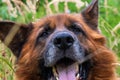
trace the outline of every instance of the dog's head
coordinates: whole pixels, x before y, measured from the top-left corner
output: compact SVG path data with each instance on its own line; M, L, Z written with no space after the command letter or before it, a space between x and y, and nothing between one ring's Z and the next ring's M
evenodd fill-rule
M13 51L14 54L17 58L17 63L19 67L18 66L17 73L18 75L22 75L24 78L25 73L30 76L32 76L33 80L37 80L37 76L35 79L33 75L37 75L45 80L53 80L58 77L59 79L60 80L76 80L76 78L80 79L81 80L86 80L88 76L92 64L92 60L89 55L94 53L96 46L100 45L104 45L104 37L100 35L98 29L97 30L98 20L98 0L93 0L93 2L84 10L79 14L60 14L44 18L36 22L26 25L17 24L13 22L1 21L0 24L0 39L5 42L9 48ZM97 43L97 45L94 44Z

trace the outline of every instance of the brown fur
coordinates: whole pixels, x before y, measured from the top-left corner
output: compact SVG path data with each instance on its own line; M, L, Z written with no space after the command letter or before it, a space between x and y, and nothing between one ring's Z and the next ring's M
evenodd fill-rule
M97 19L96 17L90 21L89 22L85 20L90 20L90 16L89 19L85 18L89 16L88 14L86 17L81 14L57 14L59 15L50 16L42 19L36 22L32 23L32 26L33 28L31 32L29 32L28 37L28 39L26 35L26 41L25 39L24 44L21 49L19 59L18 57L16 72L15 72L17 80L43 80L45 79L41 76L38 76L42 74L41 72L42 68L40 68L39 64L39 60L42 59L43 52L45 48L46 40L46 39L40 42L38 46L35 46L36 40L37 37L42 30L45 25L49 24L49 26L53 29L62 31L63 29L68 27L71 23L75 23L80 24L82 28L86 33L86 37L82 35L79 35L78 38L79 40L86 49L88 50L89 54L93 54L94 56L91 58L93 62L93 66L91 70L90 71L88 80L116 80L115 70L115 66L113 65L112 64L116 62L116 58L114 54L104 45L106 44L105 37L99 33L99 32L96 25L97 25ZM0 27L0 37L3 41L4 40L2 30L1 25ZM51 35L53 35L53 33L47 38L51 39ZM21 42L23 41L19 41L15 39L14 40L14 41ZM91 26L90 22L91 24L92 22L92 28ZM13 44L13 41L10 43ZM6 36L5 34L4 37ZM13 51L14 53L14 48Z
M115 70L113 65L111 64L115 63L115 56L110 50L106 48L105 43L105 38L100 34L95 31L90 29L85 23L82 19L82 18L83 17L77 17L78 19L78 21L76 18L77 15L75 16L63 14L63 15L49 17L45 19L46 22L45 23L51 21L53 21L51 25L58 25L55 23L65 24L69 23L64 21L67 21L64 19L70 18L71 20L75 20L81 24L82 24L82 27L83 25L85 31L89 33L87 35L91 38L89 39L83 40L83 45L88 45L84 47L86 47L91 50L91 54L92 54L96 55L93 57L94 63L94 67L93 67L89 76L89 79L87 80L115 80ZM36 27L29 38L29 40L24 46L24 47L22 51L22 56L19 61L18 64L19 67L18 68L16 73L18 76L19 80L40 80L40 78L36 76L38 70L36 69L38 69L37 60L38 62L37 58L38 60L38 54L39 56L42 55L38 53L41 53L44 48L42 46L44 46L45 41L42 42L41 46L39 46L40 47L34 49L34 44L29 44L31 43L35 43L34 37L36 36L39 29L37 29L38 27ZM40 26L42 22L40 23L33 23L37 26L39 25ZM58 21L58 17L62 16L60 17L62 17L62 21L61 23L60 18ZM59 25L59 29L60 28L63 26ZM36 51L39 50L40 48L41 52ZM79 20L79 18L81 18L81 20ZM43 19L43 24L44 22L44 20ZM90 33L92 34L89 34ZM80 39L81 41L81 38Z

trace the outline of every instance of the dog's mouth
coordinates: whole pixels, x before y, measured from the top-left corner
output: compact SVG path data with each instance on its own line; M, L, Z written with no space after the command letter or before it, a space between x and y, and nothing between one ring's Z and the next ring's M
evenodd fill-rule
M50 79L53 80L86 80L88 76L88 73L90 68L87 66L91 66L87 63L89 62L82 63L84 64L79 64L73 60L68 58L63 58L57 62L54 66L53 68L52 66L52 70L54 78L55 79Z

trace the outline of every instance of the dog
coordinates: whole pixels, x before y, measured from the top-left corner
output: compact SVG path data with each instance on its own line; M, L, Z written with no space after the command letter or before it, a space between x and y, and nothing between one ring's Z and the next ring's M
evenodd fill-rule
M16 66L15 72L16 76L16 80L116 80L115 70L115 66L112 64L116 62L116 57L114 53L105 46L106 42L105 38L100 32L98 28L98 0L93 0L91 4L80 13L74 14L68 14L66 13L54 15L49 16L32 23L28 24L19 24L14 22L8 21L0 21L0 40L10 48L13 53L16 57ZM17 34L11 37L10 32L14 32L13 31ZM17 30L15 29L13 28L17 28ZM11 39L13 40L8 40Z

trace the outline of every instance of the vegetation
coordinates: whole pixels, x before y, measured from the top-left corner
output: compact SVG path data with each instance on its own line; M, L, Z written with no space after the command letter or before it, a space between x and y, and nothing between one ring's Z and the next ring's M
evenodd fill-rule
M45 16L46 15L50 15L56 13L64 13L62 12L73 13L80 12L80 10L84 8L87 4L88 3L90 3L90 0L73 0L73 1L74 2L69 2L66 4L67 2L65 2L66 0L54 2L54 0L0 0L0 20L10 20L21 23L28 23L32 21L36 21L36 20L41 18ZM118 55L118 59L120 60L120 34L120 8L119 6L120 0L99 0L99 9L100 13L99 20L99 26L101 30L101 31L107 38L107 46L112 50ZM13 68L15 67L14 64L15 59L11 53L11 52L5 45L0 42L0 80L13 80L14 70ZM120 70L119 66L117 70L118 76L120 75ZM68 0L71 1L72 1L72 0Z
M119 65L117 71L118 75L120 75L120 62L119 64L120 58L120 7L118 7L120 2L120 0L113 0L115 1L111 0L101 0L99 1L100 3L100 7L99 5L100 10L99 23L100 28L102 33L106 36L107 40L108 47L115 52L116 55L117 53L118 57L118 64L116 65Z

